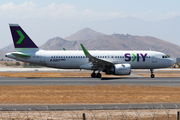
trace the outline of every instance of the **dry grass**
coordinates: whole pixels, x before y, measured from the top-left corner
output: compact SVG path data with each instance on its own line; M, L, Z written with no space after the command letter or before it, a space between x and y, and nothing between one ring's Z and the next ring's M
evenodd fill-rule
M59 104L80 103L93 103L91 104L98 103L179 103L180 99L180 87L173 87L151 86L136 86L118 85L114 86L110 85L104 85L88 86L83 85L79 86L1 86L0 89L0 104Z
M9 77L91 77L91 73L86 73L76 72L78 73L72 72L68 73L62 72L64 73L56 72L30 72L26 73L22 72L12 72L14 73L9 72L5 73L7 72L2 72L1 74L0 72L0 76ZM155 77L180 77L180 73L154 73L155 75ZM110 75L106 75L105 73L101 73L102 75L102 77L126 77L126 76ZM150 73L135 73L137 74L144 77L150 77Z
M32 72L28 73L20 72L14 73L15 72L11 73L0 73L0 76L9 77L91 77L91 73L62 73L56 72L58 73L52 72L42 72L32 73L34 72L30 73ZM119 77L119 76L109 75L105 75L107 74L102 73L102 77L109 77L107 76L115 77ZM120 76L122 77L123 77L125 76Z
M7 61L0 61L1 66L2 65L5 65L5 63L11 64L15 64L17 62ZM18 63L22 63L24 62L20 62Z
M154 73L155 75L155 77L180 77L180 73ZM138 75L146 77L150 77L150 73L137 73Z
M11 64L12 69L14 67L18 68L17 67L19 68L20 66L21 68L24 63L25 62L18 62L22 65L18 66L16 66L15 63L17 62L7 61L0 61L0 65L3 66L9 67L5 65L7 64L4 63ZM15 65L12 65L13 64Z

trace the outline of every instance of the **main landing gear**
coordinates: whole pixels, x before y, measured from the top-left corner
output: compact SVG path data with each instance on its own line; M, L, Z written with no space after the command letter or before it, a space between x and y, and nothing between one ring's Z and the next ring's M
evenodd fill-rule
M101 78L101 73L99 71L96 75L95 71L95 69L91 75L92 78Z
M154 70L152 69L150 69L151 73L151 78L154 78L156 76L152 73L154 73Z
M91 78L95 78L96 76L95 70L91 75Z

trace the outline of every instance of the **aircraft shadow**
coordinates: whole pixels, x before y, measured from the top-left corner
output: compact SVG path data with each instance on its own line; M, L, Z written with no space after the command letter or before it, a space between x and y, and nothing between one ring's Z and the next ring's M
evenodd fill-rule
M139 77L104 77L100 79L103 80L111 80L124 79L139 79Z

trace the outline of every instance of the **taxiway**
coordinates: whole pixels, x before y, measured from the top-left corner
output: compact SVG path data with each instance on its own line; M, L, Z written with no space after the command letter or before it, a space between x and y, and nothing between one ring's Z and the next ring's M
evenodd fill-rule
M145 103L141 104L77 104L53 105L0 105L0 111L51 111L68 110L129 110L146 109L180 109L180 103L152 103L146 104L148 103Z

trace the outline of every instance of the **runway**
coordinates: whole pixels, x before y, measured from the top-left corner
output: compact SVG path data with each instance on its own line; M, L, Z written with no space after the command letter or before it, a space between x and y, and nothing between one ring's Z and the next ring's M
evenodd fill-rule
M139 77L120 77L96 78L77 77L73 78L75 77L67 78L69 77L53 78L36 78L30 77L32 78L27 78L5 77L0 77L0 85L98 85L102 84L123 85L143 85L148 86L146 85L153 86L180 86L180 78L176 77L176 78L169 77L159 78L155 78Z
M91 70L87 70L71 69L64 69L48 68L20 68L6 67L0 67L1 68L0 71L1 72L77 72L75 73L79 72L81 73L85 72L88 73L92 73L92 72ZM155 69L154 72L180 72L180 69L178 68L167 68L163 69ZM150 70L148 69L132 69L133 72L143 72L143 73L145 72L150 73Z

